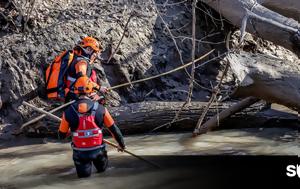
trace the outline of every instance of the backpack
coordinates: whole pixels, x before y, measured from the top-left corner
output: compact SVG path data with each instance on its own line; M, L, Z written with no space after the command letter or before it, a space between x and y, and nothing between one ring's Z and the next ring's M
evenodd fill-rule
M47 67L46 74L46 91L48 99L59 100L63 100L65 97L65 76L74 56L74 54L73 50L69 50L63 52L57 56L55 58L51 64Z

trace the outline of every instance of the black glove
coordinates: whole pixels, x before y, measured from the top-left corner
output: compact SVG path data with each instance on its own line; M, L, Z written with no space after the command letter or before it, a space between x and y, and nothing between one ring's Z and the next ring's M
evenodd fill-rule
M124 146L124 144L120 145L119 145L117 149L118 152L125 152L123 151L127 148Z

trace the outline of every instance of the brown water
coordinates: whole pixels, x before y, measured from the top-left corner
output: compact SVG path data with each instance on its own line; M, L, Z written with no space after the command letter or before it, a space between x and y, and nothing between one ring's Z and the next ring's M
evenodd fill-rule
M85 179L77 179L72 160L72 152L68 143L58 143L50 142L43 144L41 140L37 139L25 142L23 138L23 141L11 143L2 143L0 154L0 189L9 188L37 188L41 189L60 188L72 188L72 189L85 188L171 188L172 184L178 186L184 186L186 181L182 180L173 181L167 171L163 170L158 171L149 167L148 165L141 161L131 157L124 153L120 153L108 146L108 152L110 163L108 170L106 172L98 174L93 174L91 178ZM300 155L300 137L297 131L291 129L277 128L269 128L267 129L253 129L231 130L216 131L201 136L197 138L190 138L191 133L171 134L166 134L147 136L132 136L124 138L129 150L139 155L225 155ZM177 174L184 175L184 170ZM155 177L155 179L148 179Z

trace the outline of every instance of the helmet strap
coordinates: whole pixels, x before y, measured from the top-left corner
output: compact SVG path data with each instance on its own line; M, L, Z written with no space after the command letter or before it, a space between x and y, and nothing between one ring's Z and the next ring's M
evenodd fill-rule
M88 49L90 48L87 48L81 47L82 53L83 51L82 56L86 57L90 59L92 55L94 52L94 50L89 51Z

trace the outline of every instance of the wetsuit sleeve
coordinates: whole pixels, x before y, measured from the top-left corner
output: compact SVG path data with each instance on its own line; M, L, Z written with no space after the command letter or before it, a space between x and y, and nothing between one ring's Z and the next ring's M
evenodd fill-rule
M122 134L120 130L115 123L113 119L107 109L105 107L104 120L104 124L108 129L108 130L110 133L118 143L120 147L125 148L125 145Z
M79 77L87 75L87 69L88 65L86 64L89 64L85 61L82 60L80 61L77 63L76 63L75 67L76 73L76 77L79 78ZM98 90L100 89L100 85L99 85L95 82L91 81L93 84L94 88Z
M65 113L63 113L62 119L60 124L58 133L59 135L59 139L63 139L66 138L68 132L70 127L69 128L69 124L65 117Z
M108 111L107 108L105 108L104 119L103 118L104 124L107 128L111 127L114 123L114 121L112 117Z

